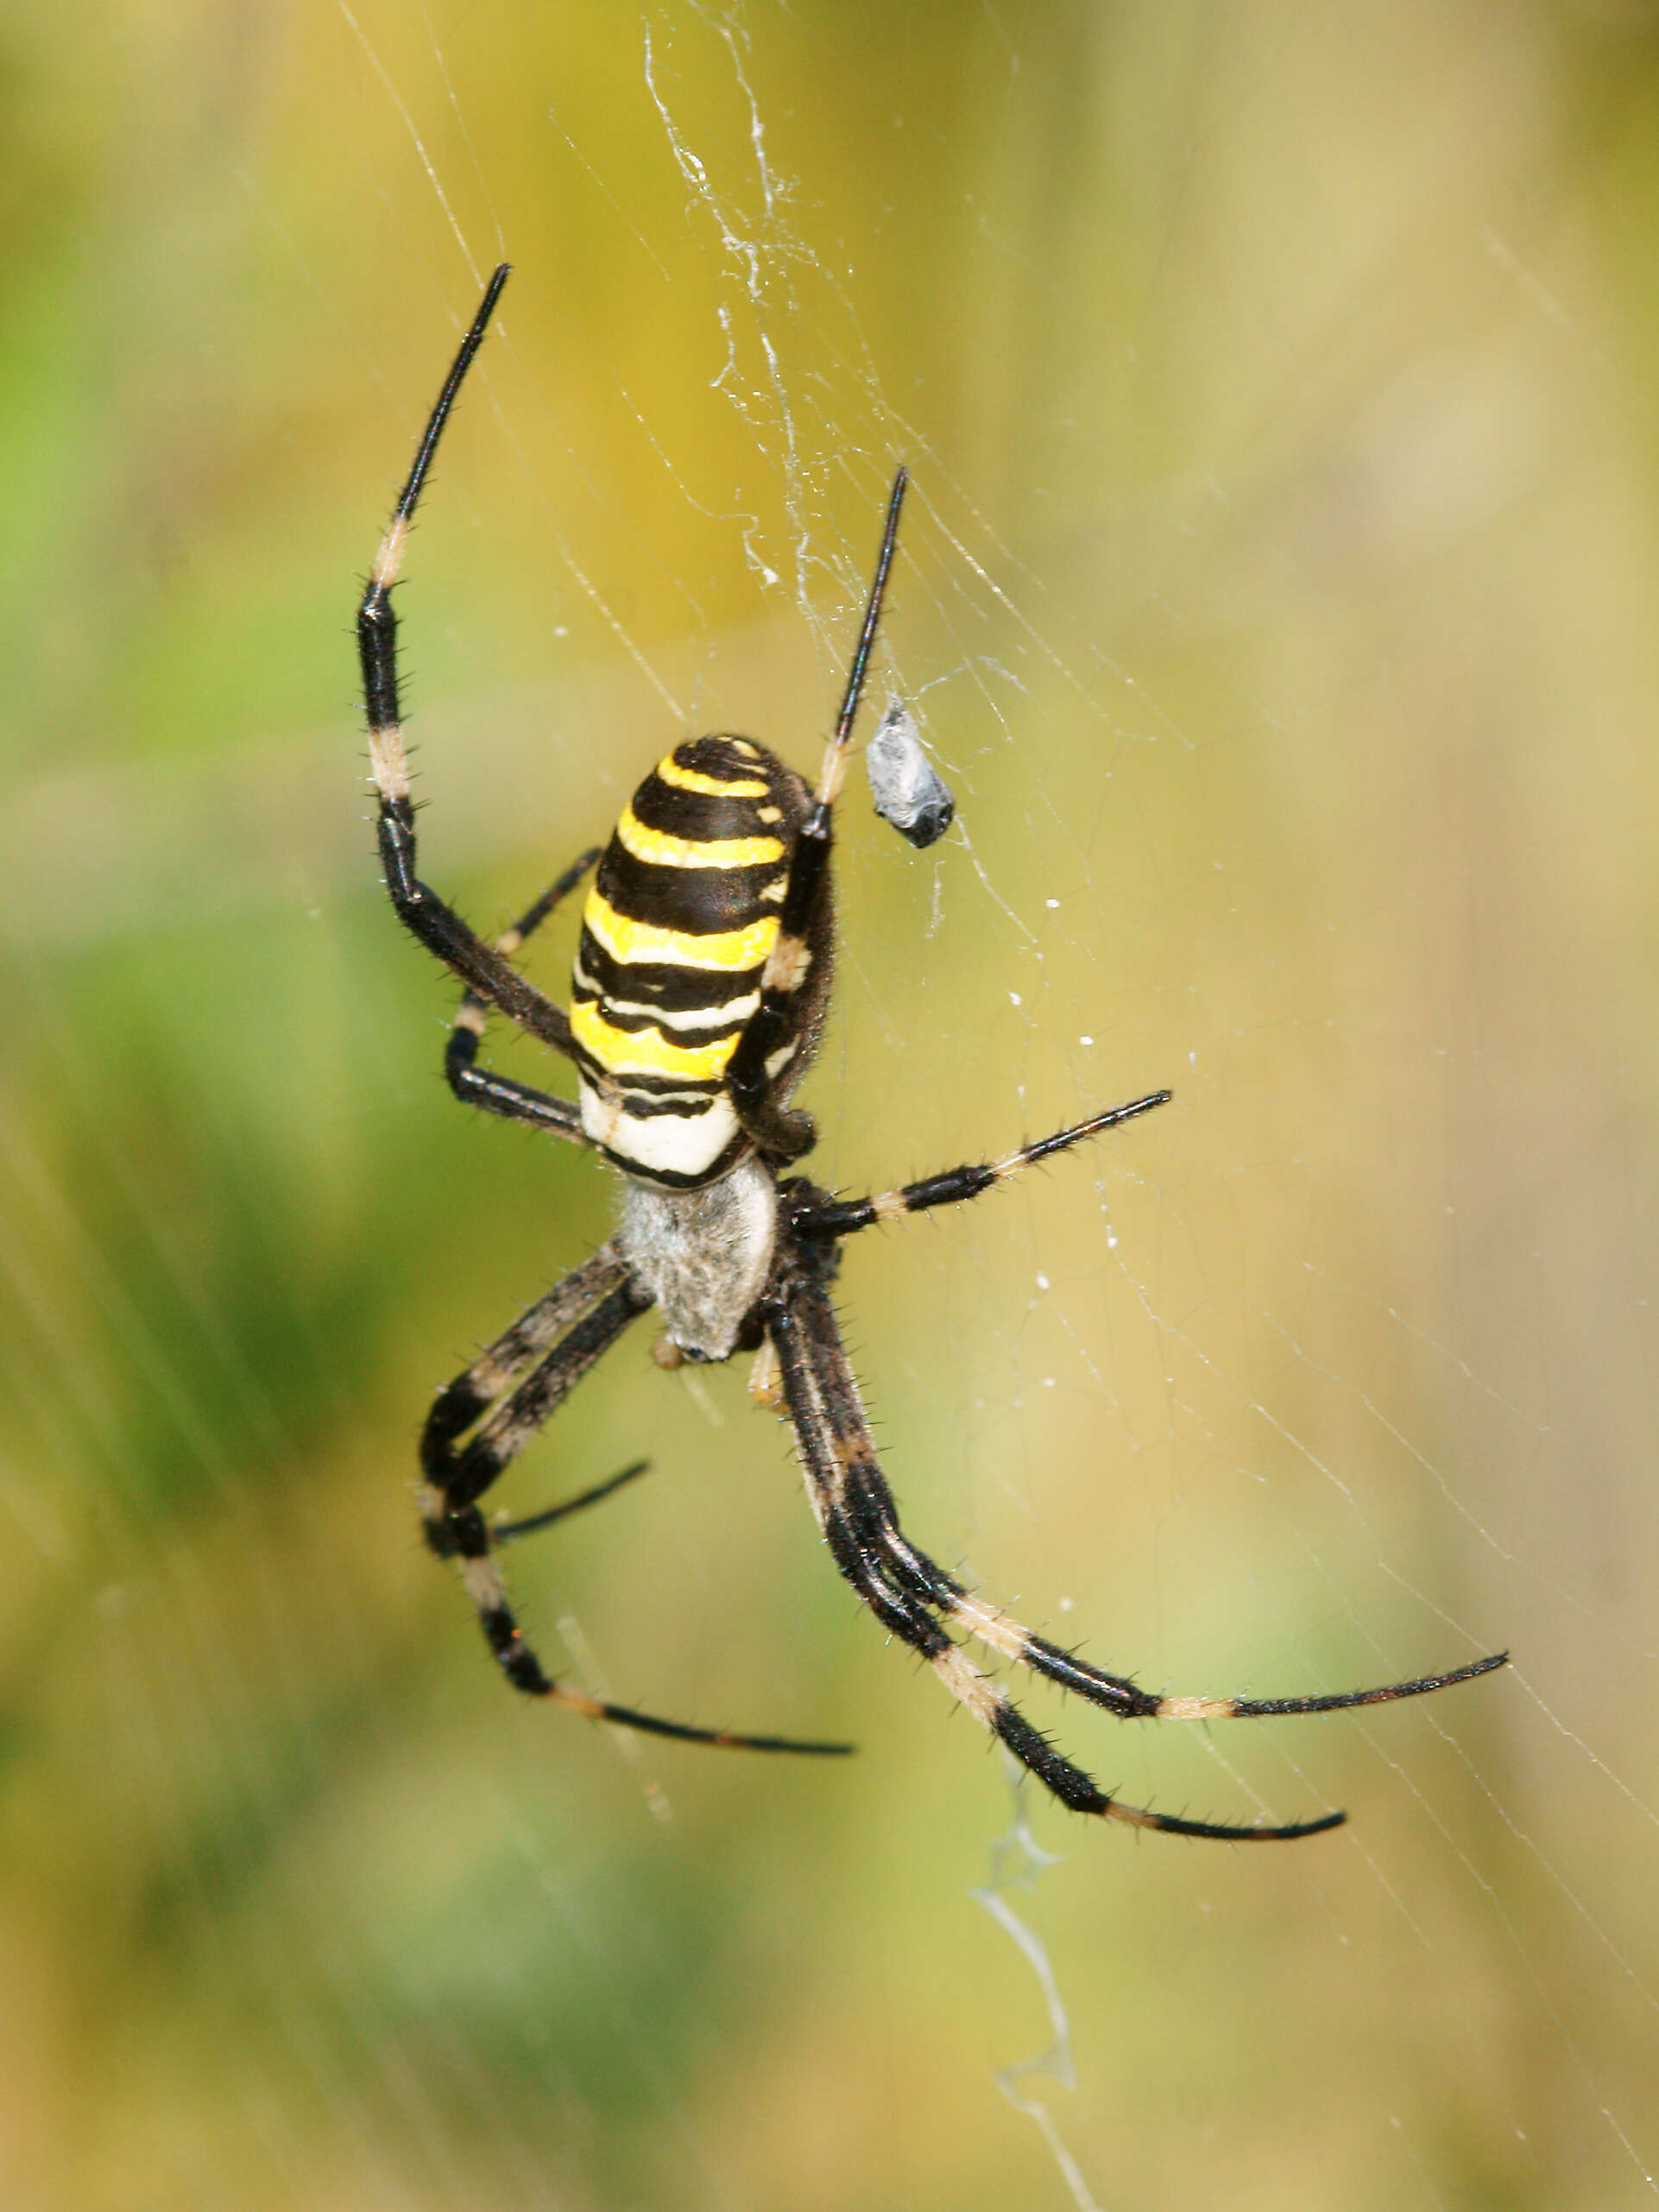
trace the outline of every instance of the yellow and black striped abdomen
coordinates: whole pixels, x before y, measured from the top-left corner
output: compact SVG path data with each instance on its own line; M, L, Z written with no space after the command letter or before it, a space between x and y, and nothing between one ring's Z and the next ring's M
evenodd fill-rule
M581 1083L584 1128L619 1167L669 1188L691 1188L723 1171L741 1148L741 1131L723 1088L726 1068L759 995L762 972L777 936L793 836L809 804L804 785L766 749L743 738L710 735L680 744L641 785L618 822L587 901L572 985L571 1018Z

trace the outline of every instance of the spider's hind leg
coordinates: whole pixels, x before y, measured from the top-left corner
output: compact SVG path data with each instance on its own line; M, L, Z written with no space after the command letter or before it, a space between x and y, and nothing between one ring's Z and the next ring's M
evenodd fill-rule
M1073 1810L1166 1831L1228 1840L1291 1839L1337 1825L1340 1812L1282 1826L1245 1826L1190 1821L1122 1804L1061 1755L947 1633L951 1627L1078 1694L1115 1717L1206 1720L1328 1711L1412 1698L1473 1679L1504 1664L1504 1654L1493 1654L1446 1673L1362 1690L1280 1699L1156 1696L1038 1636L978 1596L905 1537L890 1488L882 1474L825 1284L809 1266L782 1283L769 1323L811 1500L837 1566L880 1620L928 1661L946 1686L1025 1767Z
M649 1301L635 1289L614 1238L542 1297L436 1396L421 1436L420 1458L426 1481L421 1509L428 1543L442 1557L468 1557L461 1535L465 1515L476 1516L476 1503L600 1356Z
M1285 1825L1241 1825L1193 1821L1124 1803L1059 1753L933 1616L937 1610L952 1619L968 1596L962 1585L905 1541L899 1529L893 1501L881 1472L823 1285L804 1271L781 1285L769 1321L810 1497L837 1567L882 1624L927 1661L945 1686L1019 1761L1065 1805L1076 1811L1141 1827L1218 1840L1290 1840L1340 1824L1340 1812Z
M568 1689L546 1673L520 1628L495 1556L502 1542L528 1535L607 1497L644 1470L643 1462L535 1516L492 1527L477 1503L609 1345L653 1301L637 1288L613 1239L543 1297L437 1396L423 1433L421 1516L427 1544L438 1556L454 1560L491 1649L513 1687L591 1718L672 1738L723 1747L835 1755L851 1750L848 1744L743 1735L690 1725Z
M437 1396L426 1423L420 1444L422 1527L429 1547L438 1557L454 1560L489 1645L513 1686L531 1695L551 1696L555 1687L520 1632L495 1557L499 1541L477 1503L609 1345L648 1303L634 1288L614 1238L526 1311L518 1321ZM571 1501L569 1511L593 1497Z

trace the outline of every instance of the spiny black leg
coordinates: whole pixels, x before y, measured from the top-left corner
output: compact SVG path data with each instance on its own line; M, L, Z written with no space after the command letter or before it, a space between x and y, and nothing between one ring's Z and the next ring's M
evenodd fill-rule
M436 450L464 379L479 348L509 269L504 263L495 271L477 313L455 358L373 564L359 607L356 626L364 691L371 768L379 798L379 842L388 894L404 925L475 992L533 1034L568 1056L571 1044L568 1020L562 1010L527 982L416 876L414 819L408 764L401 727L396 620L391 599L416 507Z
M508 1328L435 1396L420 1443L423 1466L447 1466L453 1445L481 1420L534 1358L547 1348L569 1326L624 1280L628 1270L613 1238L531 1305Z
M501 1404L480 1422L468 1441L457 1446L457 1440L468 1426L466 1400L459 1395L468 1378L462 1377L437 1400L422 1437L421 1463L429 1486L426 1529L433 1548L448 1557L447 1533L459 1509L474 1505L546 1421L570 1392L631 1321L650 1307L651 1300L625 1279L575 1324Z
M768 1332L779 1358L784 1391L811 1502L836 1566L882 1625L931 1661L955 1648L914 1591L888 1573L884 1562L862 1543L847 1508L843 1480L836 1459L833 1426L823 1403L823 1379L805 1350L804 1333L785 1286L782 1301L768 1317Z
M413 517L442 434L465 376L477 352L511 268L503 262L494 270L480 306L461 344L429 419L398 501L359 613L359 638L363 653L366 705L371 731L396 729L401 721L398 670L395 650L396 621L386 595L394 581Z
M1193 1705L1223 1705L1224 1711L1202 1713L1196 1717L1251 1718L1315 1714L1396 1702L1437 1692L1492 1673L1507 1664L1511 1654L1504 1649L1453 1670L1389 1685L1343 1692L1266 1699L1233 1698L1225 1700L1159 1699L1157 1717L1187 1717L1178 1709Z
M961 1587L910 1547L878 1549L870 1541L873 1512L886 1492L824 1288L802 1274L782 1283L768 1319L811 1500L838 1568L883 1623L925 1658L944 1684L1036 1778L1073 1810L1164 1832L1226 1841L1291 1840L1341 1824L1340 1812L1296 1824L1243 1826L1192 1821L1126 1804L1100 1789L1091 1778L1061 1755L925 1610L923 1589L937 1588L941 1604Z
M1087 1120L1016 1150L994 1163L959 1166L880 1195L845 1201L817 1198L800 1207L791 1218L797 1232L810 1238L838 1238L874 1224L977 1196L1034 1163L1170 1101L1172 1093L1164 1089L1104 1111Z
M579 1109L571 1103L489 1070L475 1068L457 1043L463 1033L457 1025L445 1055L445 1074L453 1093L465 1104L508 1119L530 1124L565 1139L587 1146L590 1143L581 1124Z
M1401 1701L1473 1679L1505 1664L1507 1653L1491 1654L1453 1670L1354 1691L1263 1699L1206 1696L1158 1696L1083 1661L1078 1654L1033 1633L949 1575L902 1535L893 1495L867 1440L855 1383L837 1339L827 1339L820 1358L820 1385L828 1415L842 1443L844 1508L863 1553L882 1561L884 1573L956 1627L1117 1717L1207 1720L1308 1715ZM1036 1159L1165 1101L1170 1093L1160 1092L1040 1141L988 1167L956 1169L874 1200L825 1201L804 1183L785 1187L797 1233L828 1241L873 1222L975 1194ZM813 1301L822 1328L833 1332L833 1311L820 1280L814 1284Z
M553 911L596 865L604 848L596 845L583 852L539 896L512 927L496 942L496 949L505 956L510 956L537 931Z
M1072 1810L1167 1833L1203 1839L1238 1842L1258 1840L1297 1840L1344 1825L1347 1815L1340 1810L1297 1824L1244 1825L1202 1822L1132 1806L1101 1791L1091 1778L1055 1750L1051 1742L988 1682L996 1707L987 1724L1014 1757Z
M1204 1721L1313 1715L1403 1701L1474 1679L1506 1664L1507 1651L1488 1655L1451 1671L1356 1691L1263 1699L1197 1695L1154 1695L1126 1678L1112 1675L1083 1661L1076 1653L1028 1631L1018 1621L972 1592L962 1589L956 1600L943 1606L947 1619L1006 1656L1118 1717Z
M645 1470L643 1462L540 1514L492 1529L476 1503L608 1347L652 1301L634 1286L612 1243L573 1272L437 1397L422 1439L422 1522L428 1545L438 1556L455 1560L488 1643L513 1687L593 1718L680 1740L729 1748L840 1756L850 1745L741 1735L679 1723L570 1690L548 1675L520 1630L494 1555L501 1542L527 1535L602 1498ZM576 1314L582 1315L493 1413L484 1412L558 1327Z
M608 1497L648 1471L651 1462L640 1459L605 1481L533 1515L513 1521L498 1521L491 1525L490 1533L496 1546L537 1533Z
M773 1080L766 1067L789 1036L795 1002L807 979L811 958L809 939L825 882L831 845L833 807L845 774L849 743L884 601L908 478L902 465L893 477L878 559L834 735L830 741L814 802L795 837L780 913L779 933L763 974L759 1002L728 1064L727 1087L740 1118L765 1146L767 1134L766 1099ZM804 1145L798 1145L787 1156L797 1156Z
M730 1749L825 1755L847 1755L855 1748L847 1743L797 1740L772 1736L746 1735L685 1724L569 1689L546 1673L536 1654L522 1635L492 1555L492 1531L475 1505L450 1515L447 1540L476 1607L487 1641L510 1685L525 1694L546 1700L590 1718L676 1740Z
M453 1093L463 1102L508 1119L529 1122L580 1143L588 1143L577 1106L476 1065L476 1056L486 1025L489 1007L486 1000L469 989L464 995L445 1049L445 1076ZM595 847L580 856L495 942L494 950L504 959L510 959L597 861L601 848Z

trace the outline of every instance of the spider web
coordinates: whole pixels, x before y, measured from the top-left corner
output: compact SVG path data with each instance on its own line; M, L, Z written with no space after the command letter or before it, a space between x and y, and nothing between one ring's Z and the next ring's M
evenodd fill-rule
M19 81L90 86L97 136L34 98L17 173L120 206L87 241L47 225L14 260L16 773L0 835L0 905L17 1007L7 1110L12 1781L3 1909L18 2203L586 2207L1637 2204L1655 2183L1653 1327L1653 1024L1646 963L1654 518L1637 318L1652 96L1615 9L1541 24L1502 10L987 10L573 9L496 17L315 0L272 31L133 46L173 167L122 193L123 88L41 30ZM498 257L517 268L427 497L400 603L418 709L424 869L487 928L602 832L649 761L686 729L747 729L810 771L838 692L895 458L914 480L867 716L903 698L958 800L951 835L914 855L849 782L838 841L838 1008L810 1087L820 1181L855 1192L981 1156L1167 1082L1174 1105L972 1207L853 1240L837 1295L908 1528L1032 1624L1157 1688L1272 1695L1402 1678L1512 1644L1510 1673L1403 1708L1230 1729L1126 1728L1021 1685L1025 1709L1130 1800L1222 1820L1351 1812L1339 1837L1232 1852L1074 1823L1010 1777L855 1606L816 1541L785 1446L729 1373L664 1377L630 1338L511 1478L519 1510L651 1453L650 1480L509 1563L544 1656L594 1690L697 1720L860 1739L851 1768L697 1755L577 1729L501 1696L411 1530L407 1444L425 1395L606 1230L611 1194L593 1164L454 1110L436 1076L450 995L396 933L376 892L350 727L349 597L454 340Z

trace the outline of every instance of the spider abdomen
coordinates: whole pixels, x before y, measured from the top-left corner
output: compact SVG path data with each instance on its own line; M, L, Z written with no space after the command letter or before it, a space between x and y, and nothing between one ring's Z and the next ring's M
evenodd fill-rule
M722 1175L740 1156L747 1141L725 1088L726 1068L759 999L763 972L777 938L793 838L810 802L803 780L763 747L737 736L708 736L681 743L642 782L616 826L590 893L573 974L571 1020L584 1131L622 1170L665 1189L691 1190Z

